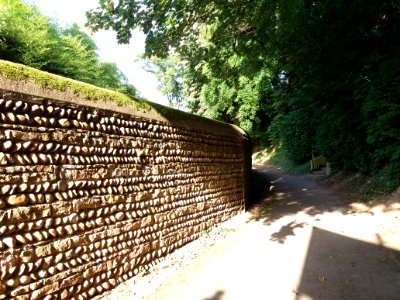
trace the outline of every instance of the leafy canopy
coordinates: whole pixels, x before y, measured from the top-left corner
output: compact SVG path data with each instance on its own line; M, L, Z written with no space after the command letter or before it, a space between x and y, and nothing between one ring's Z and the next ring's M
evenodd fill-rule
M186 100L188 108L202 115L238 124L247 130L258 144L278 143L293 161L300 162L310 157L312 152L322 154L338 168L375 172L383 168L394 187L400 181L400 136L400 5L398 1L388 0L360 0L356 1L340 0L233 0L221 1L199 0L131 0L100 0L99 7L88 12L88 25L95 30L103 28L116 30L120 42L128 42L133 28L140 28L147 34L145 54L161 67L173 52L176 74L180 79L179 94Z
M81 30L76 24L66 28L62 28L53 21L39 12L37 8L20 0L0 0L0 58L19 63L102 87L126 93L134 97L139 95L136 88L129 84L127 79L115 64L101 62L96 53L97 48L92 38Z

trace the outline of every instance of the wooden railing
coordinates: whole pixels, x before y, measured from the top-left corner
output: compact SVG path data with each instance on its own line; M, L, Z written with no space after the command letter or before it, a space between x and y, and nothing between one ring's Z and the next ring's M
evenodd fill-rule
M311 170L311 171L315 171L320 169L321 167L325 167L326 165L326 158L324 156L320 155L310 160Z

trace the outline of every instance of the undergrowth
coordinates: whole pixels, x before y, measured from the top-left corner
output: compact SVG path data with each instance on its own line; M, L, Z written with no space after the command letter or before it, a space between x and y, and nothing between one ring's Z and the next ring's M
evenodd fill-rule
M279 148L271 148L269 149L265 149L259 152L258 152L253 155L253 161L257 163L268 164L281 169L287 172L295 174L304 174L310 172L310 165L309 160L301 164L296 164L286 156L284 152Z
M349 192L351 193L360 195L361 199L367 201L376 196L389 194L393 191L400 186L400 180L399 176L393 176L393 171L394 171L392 167L387 167L374 174L370 175L366 175L362 174L351 180L346 185Z

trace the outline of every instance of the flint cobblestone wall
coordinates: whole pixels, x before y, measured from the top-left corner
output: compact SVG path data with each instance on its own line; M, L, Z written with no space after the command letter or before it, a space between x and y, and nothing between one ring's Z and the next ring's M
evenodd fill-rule
M246 173L245 140L238 131L210 130L177 126L171 123L108 110L14 92L0 90L0 299L93 299L137 274L169 253L200 236L204 230L243 211L246 191L245 182Z

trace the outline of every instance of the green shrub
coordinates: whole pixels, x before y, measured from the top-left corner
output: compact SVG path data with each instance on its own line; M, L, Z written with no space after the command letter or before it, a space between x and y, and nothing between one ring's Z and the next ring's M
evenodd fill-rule
M310 171L310 162L308 161L298 164L295 163L286 156L286 152L282 151L282 149L278 148L271 156L267 163L269 163L274 166L282 169L290 173L299 174L309 173Z
M311 155L313 143L313 119L310 113L305 110L295 110L284 116L282 115L275 118L272 122L270 129L271 136L273 141L281 144L281 151L285 153L285 156L295 164L299 164L303 163L311 158Z
M315 146L318 152L325 156L327 160L332 163L338 168L348 170L355 170L366 169L363 171L367 171L367 166L369 150L369 146L366 142L366 137L365 130L359 126L359 114L353 111L343 112L338 109L334 109L324 114L321 118L316 129Z

